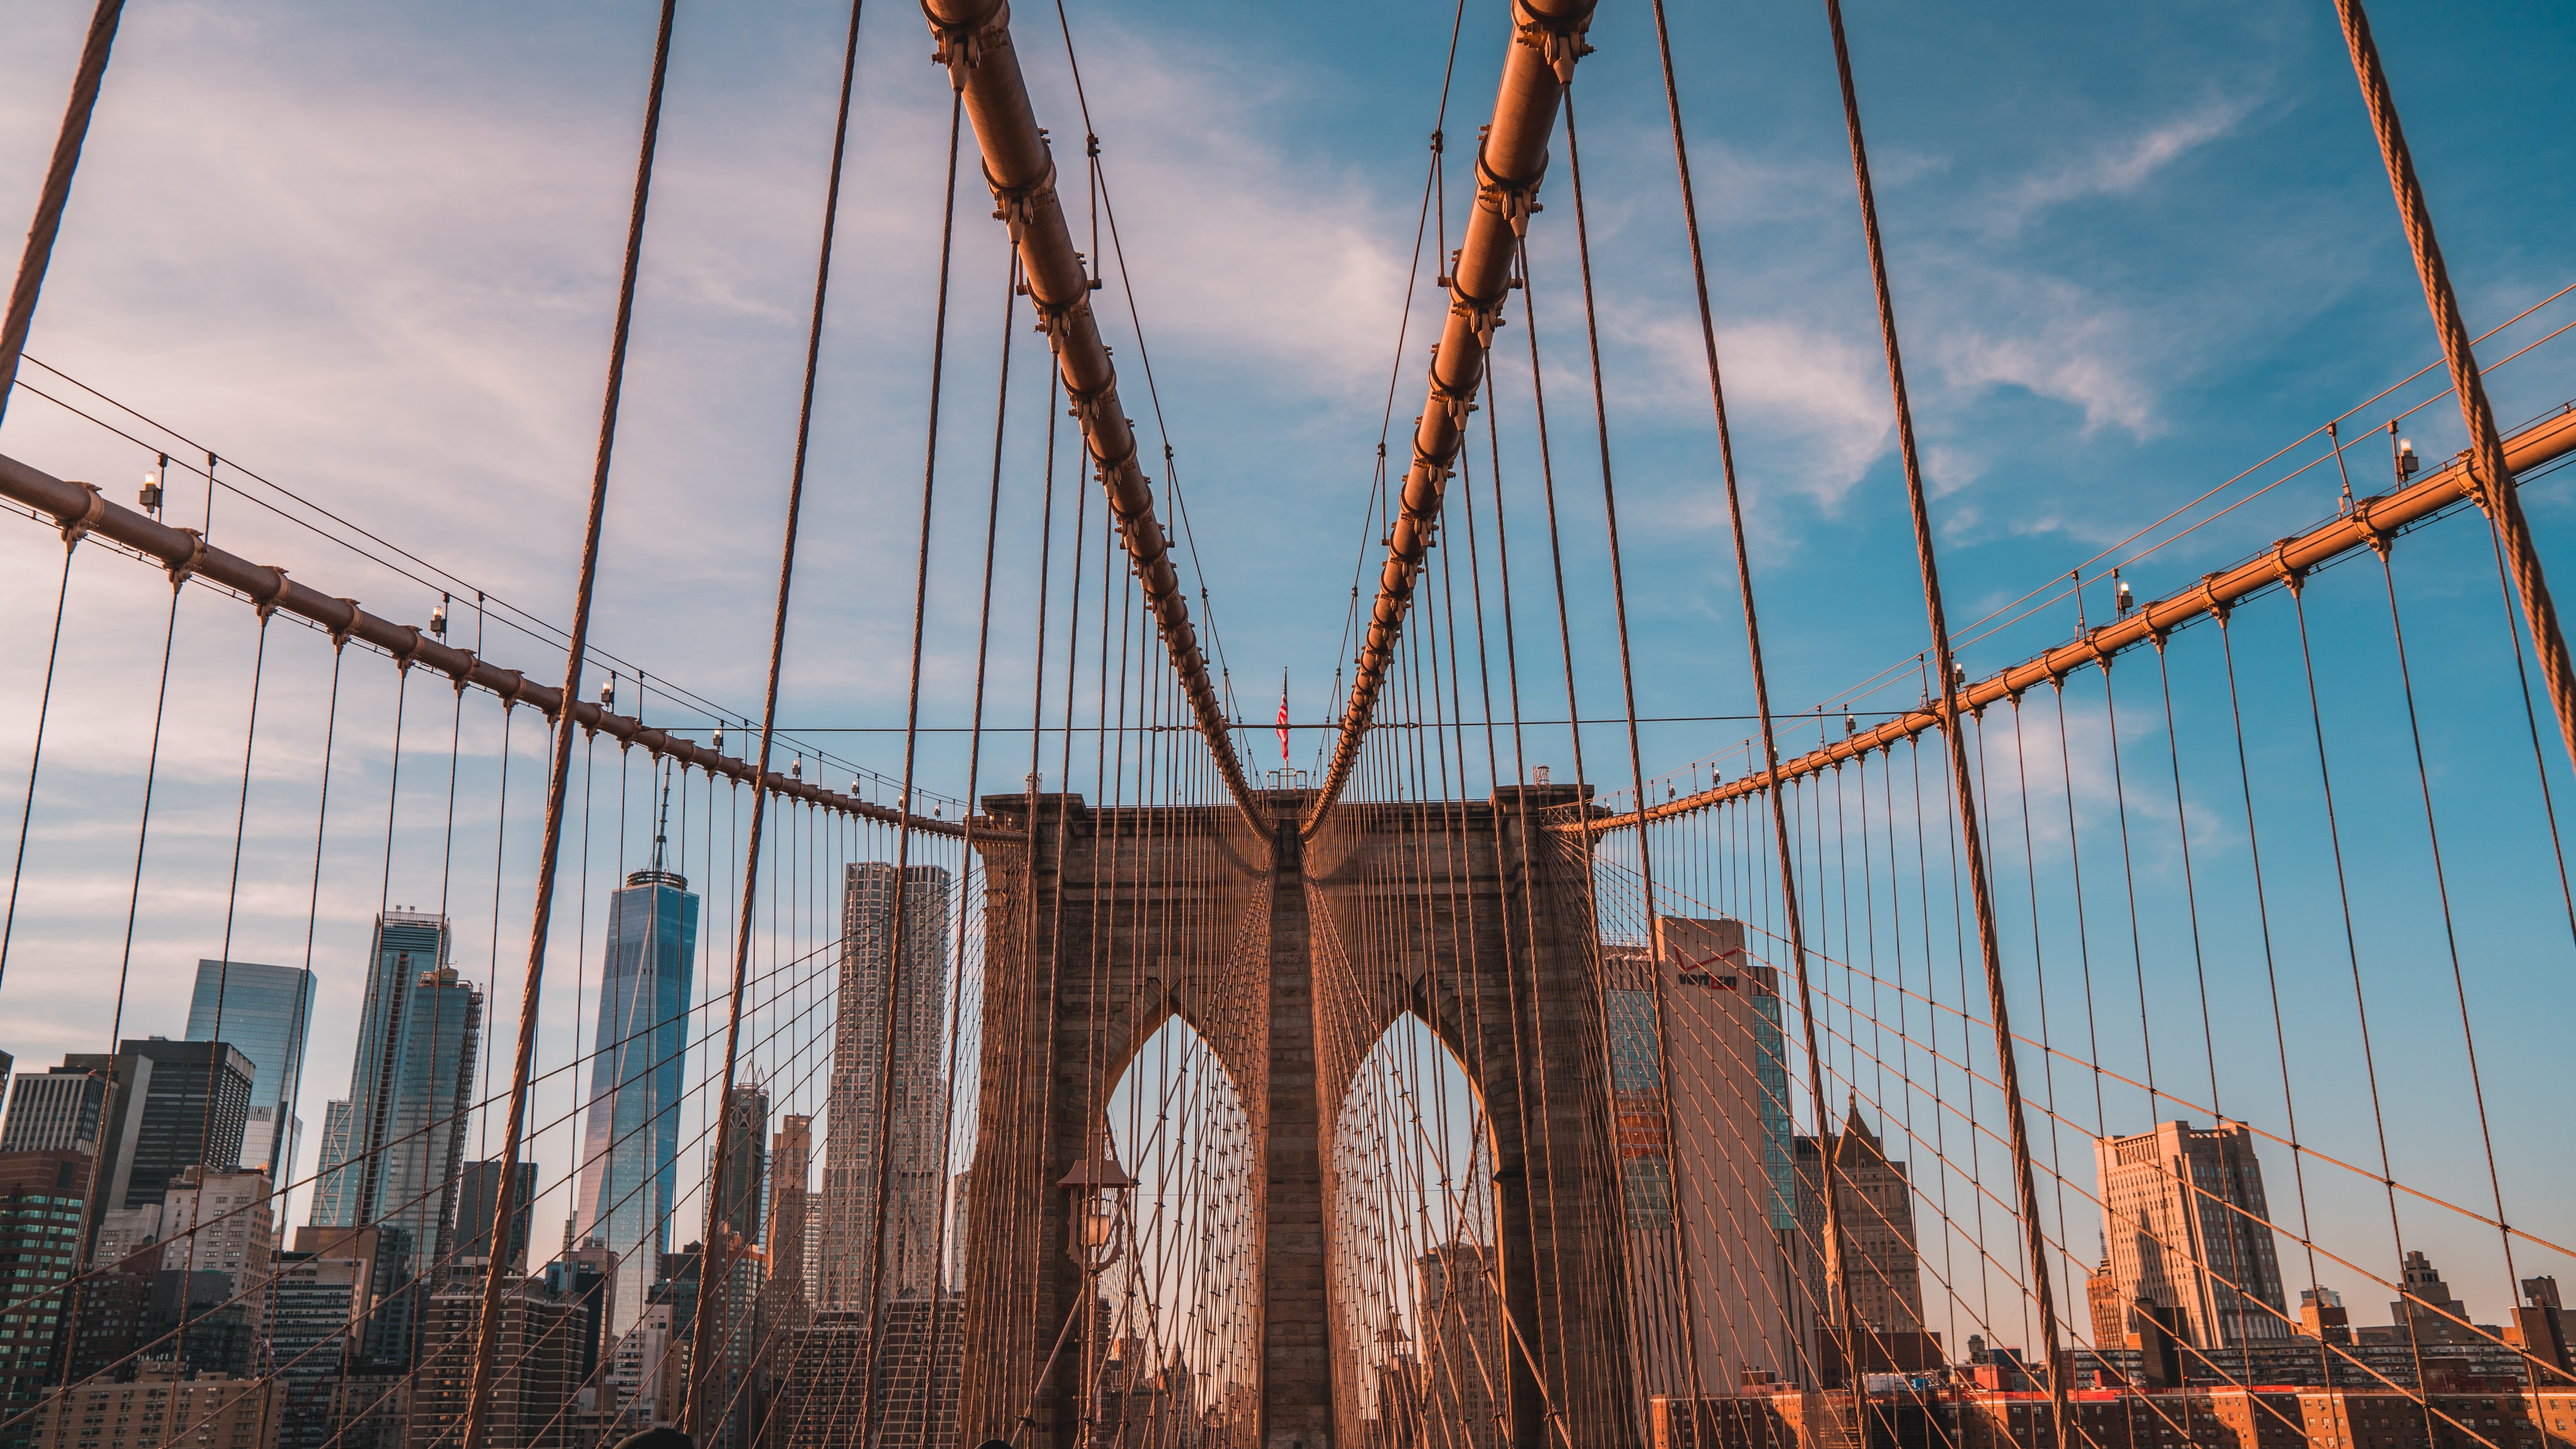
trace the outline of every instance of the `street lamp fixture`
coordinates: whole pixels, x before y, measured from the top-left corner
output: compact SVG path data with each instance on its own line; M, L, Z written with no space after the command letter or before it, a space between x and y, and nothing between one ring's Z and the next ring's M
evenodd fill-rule
M1075 1165L1057 1185L1067 1194L1070 1225L1069 1255L1095 1275L1112 1265L1122 1253L1117 1231L1128 1198L1138 1181L1126 1173L1104 1145L1097 1154Z

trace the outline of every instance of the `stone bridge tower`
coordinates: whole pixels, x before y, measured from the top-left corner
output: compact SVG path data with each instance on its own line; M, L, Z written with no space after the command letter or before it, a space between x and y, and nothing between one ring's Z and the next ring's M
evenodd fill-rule
M1263 792L1266 836L1232 805L1095 809L1071 795L986 796L991 820L1027 835L983 848L988 882L978 1137L968 1209L963 1443L1016 1438L1026 1449L1073 1449L1081 1427L1079 1328L1070 1321L1084 1288L1060 1182L1104 1142L1106 1098L1135 1053L1176 1013L1204 1038L1240 1093L1257 1155L1259 1397L1208 1442L1252 1449L1360 1449L1357 1355L1334 1338L1332 1128L1365 1051L1405 1012L1419 1016L1459 1058L1493 1138L1492 1213L1508 1359L1508 1442L1518 1449L1565 1443L1616 1448L1635 1443L1621 1192L1606 1081L1598 948L1580 844L1545 827L1575 806L1574 786L1506 787L1485 801L1341 805L1312 841L1297 835L1311 792Z

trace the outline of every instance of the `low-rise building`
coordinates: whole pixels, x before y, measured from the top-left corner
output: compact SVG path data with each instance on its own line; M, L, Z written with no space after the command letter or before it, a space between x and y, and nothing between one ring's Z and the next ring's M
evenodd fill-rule
M190 1377L172 1360L149 1361L131 1382L94 1381L48 1393L34 1420L31 1442L38 1449L269 1449L283 1410L285 1384L274 1377L239 1379L218 1372Z

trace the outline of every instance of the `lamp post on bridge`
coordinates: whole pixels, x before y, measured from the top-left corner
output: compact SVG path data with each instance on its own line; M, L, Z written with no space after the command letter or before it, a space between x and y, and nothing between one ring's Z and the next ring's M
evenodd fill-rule
M1075 1165L1057 1184L1067 1196L1068 1255L1083 1268L1083 1283L1076 1311L1084 1322L1079 1445L1094 1443L1100 1407L1098 1322L1095 1310L1098 1278L1122 1257L1119 1228L1137 1181L1124 1170L1104 1142L1095 1154Z

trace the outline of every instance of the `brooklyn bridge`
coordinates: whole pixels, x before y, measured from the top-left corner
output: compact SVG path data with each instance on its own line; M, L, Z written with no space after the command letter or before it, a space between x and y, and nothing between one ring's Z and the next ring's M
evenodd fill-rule
M2045 27L1927 89L1916 18L1832 0L1753 20L1602 0L1493 0L1327 22L1411 46L1326 81L1284 37L1277 72L1348 139L1403 138L1386 237L1212 180L1204 193L1128 160L1134 133L1248 166L1222 96L1186 90L1151 26L1257 22L942 0L777 36L751 13L598 5L510 66L619 65L607 122L558 97L454 177L377 156L382 138L176 91L228 22L161 4L59 4L0 20L61 113L9 105L0 174L34 206L0 338L0 803L13 824L0 983L0 1449L948 1449L1982 1449L2576 1447L2576 1360L2556 1274L2576 1248L2565 1069L2576 923L2557 799L2576 777L2576 676L2546 570L2568 556L2576 430L2565 229L2440 171L2463 127L2548 132L2554 99L2430 78L2446 18L2323 0L2285 9L2264 64L2302 77L2103 165L2018 184L1955 244L1922 209L1970 175L1927 116L2060 87ZM2311 332L2150 417L2099 360L2015 362L1984 316L2068 294L2016 251L2040 209L2127 195L2179 155L2312 110L2343 190L2263 217ZM540 287L472 241L489 317L590 329L512 376L468 379L491 430L446 439L430 398L389 383L354 417L278 373L338 282L272 293L214 239L243 223L327 237L386 196L463 197L558 141L584 189L618 158L587 258ZM276 148L349 147L349 186L227 211L174 275L119 272L122 238L197 223L144 197ZM793 174L793 277L767 292L710 241ZM428 322L365 339L392 378L473 371ZM760 46L811 91L775 113L709 79ZM2258 304L2202 251L2156 243L2101 255L2211 271L2203 327ZM1747 135L1778 124L1829 159L1818 186L1759 176ZM155 357L196 310L276 321L259 342ZM517 86L424 59L416 84L472 111ZM713 314L799 358L739 387ZM2363 356L2326 329L2345 304L2404 319ZM1837 367L1830 416L1783 430L1783 397ZM1832 325L1783 342L1776 280ZM1757 283L1742 252L1756 223L1794 234ZM1367 331L1365 369L1308 355L1343 325ZM288 418L236 444L232 407Z

